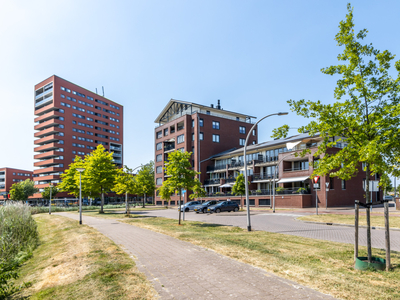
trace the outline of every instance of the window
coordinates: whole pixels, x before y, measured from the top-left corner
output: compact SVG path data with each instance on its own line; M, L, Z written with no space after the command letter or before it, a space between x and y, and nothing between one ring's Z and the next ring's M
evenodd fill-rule
M236 117L236 121L239 121L239 117Z
M59 124L59 128L62 128L63 130L64 126L63 124Z
M178 151L185 152L184 147L177 149Z
M256 136L256 130L252 130L254 131L252 132L253 136Z
M204 136L203 132L200 132L199 137L200 140L203 140Z
M59 140L58 143L59 144L64 144L64 141L63 140Z
M64 136L64 133L62 132L60 132L56 135L60 136Z
M64 121L64 117L59 117L59 120Z
M73 139L76 139L76 136L72 136Z
M157 178L156 181L156 185L162 185L162 178Z
M213 121L212 124L212 128L215 129L220 129L220 123L216 121Z
M362 162L362 170L365 171L366 171L366 163L364 162Z
M194 128L195 121L196 120L192 119L192 128Z
M219 135L217 135L213 134L212 138L213 142L217 142L218 144L220 142Z
M342 190L346 190L346 181L344 180L342 180L341 183Z
M192 141L196 140L195 139L195 135L196 134L192 133Z
M210 111L206 111L206 114L209 115L210 115Z
M203 119L199 119L199 123L200 127L203 127L204 121Z
M164 131L164 136L167 136L168 134L168 128L165 128Z
M329 187L330 189L334 189L334 178L332 177L328 178L330 179Z
M162 131L158 131L156 134L157 139L161 138L162 136Z
M89 96L87 96L87 100L88 99L93 101L93 98Z
M157 143L156 146L156 150L161 150L162 148L162 143Z
M160 174L161 172L162 174L162 166L157 166L156 169L156 173Z
M93 119L89 117L85 118L89 121L93 121Z
M244 146L245 144L245 139L240 138L239 141L240 146Z
M239 133L244 134L246 133L246 131L245 127L241 126L239 126Z
M177 143L179 144L184 142L184 135L179 135L177 138Z
M61 94L61 98L65 98L65 95Z
M156 157L156 161L159 162L163 161L162 160L162 154L158 154Z

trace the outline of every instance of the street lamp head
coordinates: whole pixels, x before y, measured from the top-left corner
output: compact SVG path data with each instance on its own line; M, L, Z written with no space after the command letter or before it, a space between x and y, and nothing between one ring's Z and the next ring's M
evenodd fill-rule
M76 170L81 173L82 172L86 169L84 168L77 168Z
M280 112L279 111L278 116L284 115L288 115L288 112Z

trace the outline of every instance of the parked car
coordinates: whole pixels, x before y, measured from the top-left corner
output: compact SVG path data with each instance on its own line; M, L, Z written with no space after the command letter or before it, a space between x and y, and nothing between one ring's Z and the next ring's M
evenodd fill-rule
M207 211L211 213L215 212L216 213L222 212L224 211L228 211L228 212L232 211L236 212L239 211L239 206L236 202L230 201L224 201L214 205L208 207Z
M195 206L199 205L200 203L201 205L201 201L191 201L181 206L181 211L183 211L188 212L192 210L193 211Z
M209 206L217 204L219 202L216 200L210 200L194 207L194 211L197 213L203 212L201 213L207 213L207 210Z

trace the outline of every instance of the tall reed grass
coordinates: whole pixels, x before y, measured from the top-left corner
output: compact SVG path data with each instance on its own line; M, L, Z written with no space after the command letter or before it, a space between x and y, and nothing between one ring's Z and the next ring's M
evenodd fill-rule
M11 202L6 202L4 206L0 206L0 299L5 299L12 294L20 289L22 287L15 287L12 280L18 278L18 268L22 262L29 258L32 254L32 251L37 247L39 240L37 225L32 217L29 205L9 201Z

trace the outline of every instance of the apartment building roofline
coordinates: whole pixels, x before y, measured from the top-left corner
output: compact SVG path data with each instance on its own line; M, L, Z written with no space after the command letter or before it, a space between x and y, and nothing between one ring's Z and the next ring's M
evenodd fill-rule
M181 100L178 100L171 98L169 102L168 103L157 117L154 122L155 123L162 123L164 117L173 104L178 103L176 104L181 104L185 105L194 106L207 111L214 112L222 112L225 114L230 115L234 117L240 117L246 119L256 119L256 117L244 114L234 112L226 110L221 109L223 108L218 108L219 104L217 107L204 105L190 102Z
M250 154L255 151L268 147L278 146L289 142L293 142L302 141L306 142L307 139L312 139L317 138L321 135L318 132L315 136L311 136L307 133L303 134L300 134L292 136L286 138L278 139L261 143L253 145L248 145L246 151L249 155ZM228 158L244 152L244 147L237 149L227 153L223 153L215 155L214 158Z
M119 103L105 97L99 94L98 94L94 91L88 90L88 89L81 86L63 78L57 75L54 74L36 84L35 86L49 79L54 76L55 77L59 78L78 87L91 93L93 93L104 99L114 103L118 105L123 105Z

